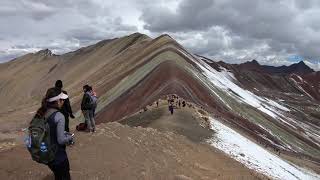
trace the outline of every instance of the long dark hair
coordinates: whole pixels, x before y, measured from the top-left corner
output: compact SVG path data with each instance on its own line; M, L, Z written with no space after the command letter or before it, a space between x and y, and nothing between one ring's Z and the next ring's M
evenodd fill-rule
M49 102L48 103L48 99L52 98L53 97L57 96L61 93L61 89L57 88L49 88L46 93L45 97L42 99L42 103L40 108L38 109L36 115L34 116L38 118L42 118L44 117L46 113L49 108L58 108L57 105L58 107L57 101Z

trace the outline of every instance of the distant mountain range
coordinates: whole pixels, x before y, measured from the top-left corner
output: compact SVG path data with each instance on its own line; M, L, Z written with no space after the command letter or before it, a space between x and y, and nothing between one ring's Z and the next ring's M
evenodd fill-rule
M245 70L255 71L263 73L276 74L281 74L286 75L284 74L289 74L293 73L302 75L303 74L307 74L315 72L313 69L308 66L302 61L301 61L298 63L291 64L290 66L285 66L285 65L277 67L277 66L260 65L258 61L254 60L250 61L248 61L243 63L237 64L232 64L233 66L237 66L242 69ZM215 62L215 61L200 55L195 55L202 58L208 62ZM217 62L223 65L224 64L228 64L221 61Z
M240 65L241 68L253 70L257 69L271 74L289 74L293 73L298 74L306 74L316 72L308 66L302 61L301 61L298 63L293 64L289 66L283 66L277 67L264 65L260 65L256 60L252 60L252 61L241 64Z

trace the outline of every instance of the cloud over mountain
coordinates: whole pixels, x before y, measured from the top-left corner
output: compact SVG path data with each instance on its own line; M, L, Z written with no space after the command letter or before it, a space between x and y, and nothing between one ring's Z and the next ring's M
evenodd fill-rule
M259 0L255 1L247 0L236 1L226 0L205 0L201 1L189 0L163 0L151 3L145 0L122 1L82 0L78 1L72 0L64 1L60 0L56 1L24 0L13 1L5 0L0 2L0 23L5 25L0 30L0 61L39 49L54 47L52 50L57 53L63 53L100 40L126 35L138 31L154 37L164 33L169 33L192 52L235 63L256 59L262 64L277 65L287 65L293 62L287 58L293 55L300 55L315 69L320 70L319 58L320 54L317 48L320 44L320 27L318 23L320 19L320 2L315 0L308 0L303 2L296 0L266 1ZM17 45L26 45L32 48L19 49Z

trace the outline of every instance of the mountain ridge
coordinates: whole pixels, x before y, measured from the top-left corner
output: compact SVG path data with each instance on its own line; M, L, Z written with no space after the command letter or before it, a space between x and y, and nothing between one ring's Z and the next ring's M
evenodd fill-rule
M137 34L127 36L103 42L72 53L57 56L43 57L51 61L38 61L39 57L27 56L19 62L4 64L0 65L0 87L3 93L0 94L1 102L0 122L11 122L1 127L0 132L8 129L25 127L26 119L30 119L39 104L46 89L52 86L57 79L62 79L69 94L76 116L81 117L80 105L82 94L82 86L87 83L93 86L99 97L99 102L96 119L98 124L104 124L108 122L119 121L136 113L157 100L175 93L187 101L195 104L229 126L246 135L256 142L264 145L274 151L289 155L302 157L320 163L320 143L316 138L319 134L318 119L320 115L317 109L320 100L319 91L320 87L313 82L318 76L314 72L306 75L294 74L285 75L281 74L269 74L253 70L260 64L252 60L252 68L246 68L246 65L234 65L221 62L213 62L207 58L195 55L189 52L169 35L162 35L154 39Z

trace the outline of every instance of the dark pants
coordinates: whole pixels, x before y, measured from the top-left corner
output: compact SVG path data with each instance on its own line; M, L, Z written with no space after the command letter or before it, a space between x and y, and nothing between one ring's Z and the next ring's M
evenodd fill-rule
M171 111L171 116L173 113L173 106L170 105L169 108L170 113Z
M93 108L93 117L95 117L95 114L96 108Z
M53 171L55 178L55 180L70 180L71 178L70 179L70 174L69 172L70 168L68 159L67 159L61 163L57 164L50 164L48 165L51 170Z
M68 116L64 116L65 118L65 130L66 132L70 132L69 129L69 117Z

